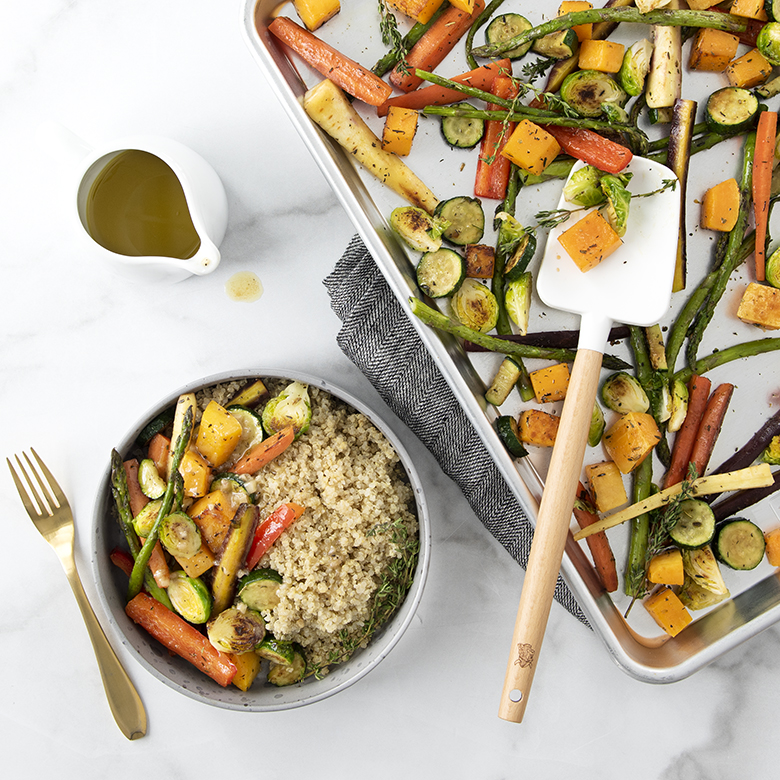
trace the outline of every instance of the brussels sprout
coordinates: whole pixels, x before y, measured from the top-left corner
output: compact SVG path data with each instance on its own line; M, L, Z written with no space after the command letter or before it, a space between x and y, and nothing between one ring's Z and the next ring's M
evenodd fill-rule
M294 381L278 395L270 400L263 409L262 416L263 427L270 434L276 433L289 426L293 427L296 439L308 431L311 419L311 405L307 385Z
M472 278L467 278L451 299L453 312L460 322L470 328L482 332L488 332L496 326L498 318L498 303L493 293L484 285Z
M517 326L519 335L526 335L528 327L532 289L532 274L526 271L517 279L510 281L507 285L505 293L505 303L509 317Z
M633 44L626 50L621 67L617 75L617 79L624 90L631 96L639 96L644 90L645 79L649 70L653 48L651 41L647 39L641 39Z
M765 279L767 283L776 288L780 288L780 248L772 253L765 263Z
M670 432L677 432L682 425L687 414L689 395L688 387L681 379L675 379L671 386L670 393L671 410L666 429Z
M162 504L162 499L155 499L147 503L133 520L133 526L138 536L144 538L149 535L153 527Z
M760 31L757 37L756 45L759 51L769 63L776 66L780 64L780 22L775 21L765 24Z
M596 401L594 405L588 437L588 445L594 447L598 445L601 440L605 427L605 418L603 412Z
M602 112L604 119L613 124L629 124L630 121L628 112L622 107L613 103L604 103L602 106Z
M184 571L173 571L170 576L170 581L167 590L171 602L175 610L190 623L199 624L207 622L210 616L212 605L212 600L208 589L200 579L189 577Z
M668 384L665 383L661 385L660 390L654 404L654 416L657 421L663 423L670 419L672 412L672 399Z
M601 115L603 110L603 104L610 103L623 107L628 99L628 95L618 83L608 74L593 70L582 70L572 73L564 79L560 89L560 96L564 101L582 116L595 118Z
M146 458L141 460L138 467L138 477L139 485L144 495L151 499L158 499L162 497L165 492L167 485L166 481L161 477L154 461L150 458Z
M701 610L715 605L726 599L728 594L715 593L705 588L700 585L690 577L686 575L682 586L678 595L683 605L692 610Z
M390 224L394 231L414 250L423 252L428 251L434 251L440 248L442 244L442 235L449 225L448 221L439 217L432 216L421 208L410 206L396 208L392 212L390 218Z
M269 683L279 687L294 684L301 681L305 676L307 668L307 661L302 647L297 644L293 644L293 662L289 665L272 663L268 673L267 679Z
M202 542L199 528L190 517L183 512L173 512L162 519L159 530L159 539L164 548L172 555L183 558L190 558L200 550Z
M629 214L631 194L619 177L606 173L601 179L601 187L606 197L607 202L606 211L608 221L617 234L621 237L625 235Z
M773 437L768 446L760 456L760 460L771 465L780 465L780 435Z
M594 166L586 165L573 173L564 187L563 194L566 201L582 207L590 207L606 202L606 196L600 183L604 173Z
M700 587L724 598L730 595L719 568L715 555L709 545L693 550L683 550L683 564L685 573Z
M602 385L601 394L602 400L609 409L621 413L636 412L643 413L648 411L650 405L648 397L638 380L626 372L618 372L609 376Z
M231 607L223 611L208 623L207 628L208 639L213 646L220 651L239 654L251 651L263 640L266 632L264 618L257 612L250 609L242 609L238 607Z

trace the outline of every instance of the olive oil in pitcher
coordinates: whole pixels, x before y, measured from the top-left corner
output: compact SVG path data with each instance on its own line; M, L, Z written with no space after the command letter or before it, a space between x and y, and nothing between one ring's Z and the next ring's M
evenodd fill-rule
M155 256L185 259L192 257L200 248L200 238L193 224L181 184L173 170L157 156L141 150L126 150L115 156L97 176L89 191L86 204L87 228L93 239L111 252L129 256Z

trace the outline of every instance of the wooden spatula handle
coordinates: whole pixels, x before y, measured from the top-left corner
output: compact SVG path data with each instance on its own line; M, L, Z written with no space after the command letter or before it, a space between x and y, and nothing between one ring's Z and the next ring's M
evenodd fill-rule
M597 390L603 353L591 350L579 349L575 360L541 501L527 568L524 578L498 717L515 722L522 721L538 659L552 601L568 532Z

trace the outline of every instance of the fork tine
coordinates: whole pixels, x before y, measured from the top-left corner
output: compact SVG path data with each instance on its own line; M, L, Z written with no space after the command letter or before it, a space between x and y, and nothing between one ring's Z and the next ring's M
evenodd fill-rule
M57 506L53 502L49 489L43 480L26 452L22 453L28 467L27 471L22 468L23 473L32 492L34 498L37 502L43 514L52 514L53 510ZM33 476L38 487L33 482ZM17 463L19 459L17 455Z
M36 503L31 499L27 489L11 463L10 459L6 458L7 463L10 470L19 495L26 510L31 517L43 515L43 511L38 507L42 505L32 486L31 487L36 500ZM19 469L29 484L29 479L20 460L18 455L15 455Z
M42 488L46 491L50 506L56 506L58 509L67 503L65 495L53 475L34 449L30 448L31 452L38 464L46 479L48 484L44 485L37 473L38 480L41 484Z

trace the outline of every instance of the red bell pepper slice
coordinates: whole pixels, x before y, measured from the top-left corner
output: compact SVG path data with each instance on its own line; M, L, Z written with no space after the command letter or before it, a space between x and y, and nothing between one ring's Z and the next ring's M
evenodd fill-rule
M246 565L250 570L254 568L265 553L273 544L287 527L304 512L304 506L291 502L283 504L279 507L261 523L257 527L247 558Z

